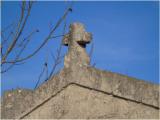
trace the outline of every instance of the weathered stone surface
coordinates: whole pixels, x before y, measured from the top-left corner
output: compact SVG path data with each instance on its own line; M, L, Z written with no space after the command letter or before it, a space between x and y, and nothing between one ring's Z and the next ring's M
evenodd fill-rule
M92 36L91 34L85 31L84 26L80 23L74 23L70 25L70 30L68 34L64 36L63 43L65 45L69 46L68 54L65 56L64 63L64 67L68 68L69 67L75 69L75 67L85 65L89 65L90 63L90 59L85 50L86 44L90 42L92 38L91 36Z
M20 89L6 92L2 98L2 118L40 118L92 118L158 118L159 108L159 85L155 85L147 82L123 75L111 72L105 71L100 70L89 66L90 60L85 50L85 46L91 39L90 34L86 32L83 25L79 23L75 23L71 25L69 34L64 37L64 44L69 46L68 54L66 55L64 63L64 68L57 74L51 79L47 81L40 86L34 91Z
M44 83L34 91L29 90L25 90L21 89L11 91L7 91L2 98L2 118L8 118L6 119L14 118L18 118L22 114L29 111L33 108L40 104L45 100L49 98L51 95L55 94L65 86L68 84L67 80L65 80L65 78L69 78L66 72L70 73L67 70L64 72L62 69L62 71L53 77L52 80L50 80ZM17 92L20 90L21 90L21 92ZM9 105L9 109L8 107Z
M63 40L63 44L67 46L71 44L72 41L73 43L72 39L73 40L78 43L81 44L87 44L91 42L92 37L91 33L86 32L83 24L79 23L74 23L70 25L70 29L69 33L64 36Z
M1 108L2 106L1 117L4 118L13 118L15 116L19 115L20 113L15 111L15 110L19 111L20 109L22 113L23 112L25 111L25 108L30 107L31 107L30 105L32 102L32 93L33 91L26 89L18 89L14 90L8 91L4 94L2 101L2 105ZM27 96L28 94L28 98ZM24 102L25 100L25 104ZM27 101L28 100L30 101Z
M84 87L99 91L100 92L106 93L106 95L117 96L126 99L131 102L135 101L134 105L135 104L139 104L139 103L143 105L148 104L146 106L149 108L156 108L158 112L159 102L159 98L157 97L159 92L158 87L160 86L150 84L143 81L138 80L125 76L114 73L103 71L98 70L98 69L87 67L82 67L77 70L80 72L74 72L69 69L64 69L51 80L50 80L43 84L33 92L24 96L23 95L23 100L19 97L17 92L14 92L15 96L16 94L17 99L10 97L13 99L9 99L6 97L4 97L4 101L6 101L2 104L6 107L2 110L2 118L19 118L33 110L33 112L35 108L40 105L45 101L49 99L60 91L68 85L73 84L73 83ZM14 106L11 106L9 110L5 109L7 108L9 104L14 104ZM19 107L17 107L17 101L20 101L21 104L18 104ZM140 92L143 91L152 91L152 95L150 92ZM7 92L5 96L8 94L8 96L10 92ZM144 86L141 88L139 87ZM3 113L4 110L5 113ZM12 100L11 102L9 101Z
M148 83L142 80L140 80L130 77L125 76L120 74L108 72L101 71L97 69L88 67L82 67L80 71L80 68L78 71L74 73L75 79L77 75L77 78L74 82L81 85L85 86L102 91L108 93L121 97L139 102L157 107L159 107L159 85L155 85L150 83Z
M111 95L107 95L101 92L100 92L93 90L88 89L83 87L72 84L66 88L58 94L53 98L48 101L42 106L41 106L24 118L30 119L28 118L36 119L40 119L38 118L45 119L53 118L60 119L68 119L66 118L75 119L93 119L120 118L126 118L130 119L130 118L134 119L136 118L147 119L151 118L154 119L159 117L159 112L156 108L151 108L142 104L138 104L130 101L126 101L126 100L114 97Z

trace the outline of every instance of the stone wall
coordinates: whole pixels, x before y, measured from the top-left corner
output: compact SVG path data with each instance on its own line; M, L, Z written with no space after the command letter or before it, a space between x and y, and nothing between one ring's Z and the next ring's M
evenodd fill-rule
M2 118L16 118L20 119L27 118L159 118L158 114L159 110L159 85L155 85L147 82L123 75L106 71L99 70L90 66L89 62L90 60L85 50L86 44L88 44L92 38L90 33L86 32L83 25L79 23L75 23L71 25L69 33L64 38L64 44L69 46L69 49L64 61L65 65L63 69L57 74L52 78L44 83L35 90L34 91L28 90L19 89L11 91L6 92L2 98Z
M75 119L96 119L100 118L101 119L106 118L104 119L113 118L133 118L131 119L139 118L143 118L147 119L151 118L154 119L159 117L159 112L157 109L139 103L139 104L132 101L128 101L124 99L123 99L94 90L89 89L85 87L80 86L73 84L71 84L51 99L47 101L41 106L40 106L35 110L24 118L31 119L39 119L37 118L46 119L52 118L61 119L68 119L66 118Z
M2 105L2 118L23 118L27 117L32 118L32 115L37 118L41 118L41 115L34 111L50 110L59 109L54 107L50 108L46 107L44 110L44 108L49 101L54 101L55 96L63 91L65 91L67 87L73 84L78 86L78 88L73 87L74 94L76 94L76 89L81 89L79 87L86 88L84 91L89 91L86 94L90 91L96 94L101 94L106 95L106 99L111 99L112 96L112 100L117 102L115 110L119 108L118 104L124 103L127 106L131 107L132 110L125 108L123 111L127 113L127 111L133 111L136 109L141 111L140 114L136 113L132 115L124 117L125 113L119 117L119 110L117 110L118 113L113 113L116 114L114 118L118 117L123 118L148 118L146 117L153 118L158 118L159 106L159 86L129 77L120 74L104 71L99 70L95 68L89 67L80 67L78 72L74 72L69 69L64 69L54 77L50 80L43 84L38 88L34 91L31 91L26 94L19 95L19 92L12 92L14 93L9 92L4 95L9 96L11 93L10 99L7 97L4 97ZM105 116L95 116L104 118L110 116L108 111ZM55 115L47 117L47 114L52 114L47 112L46 113L45 117L50 118L55 118ZM80 95L80 93L77 93L77 96L73 96L70 98L74 99ZM59 102L65 102L65 99L57 98L55 99L60 99ZM65 108L65 106L61 106L60 110L64 108L70 110L70 107ZM68 118L72 118L71 115L68 115ZM88 99L85 104L89 103ZM67 118L67 115L62 117ZM102 108L100 105L98 109ZM77 112L77 119L79 115ZM68 104L72 105L72 102ZM75 112L72 116L74 117ZM103 107L102 111L105 109ZM106 112L108 109L106 107ZM59 113L57 111L57 116ZM112 106L115 103L113 102ZM69 93L71 92L67 92L67 94ZM108 103L108 105L110 104L112 103ZM86 116L88 115L84 115L84 117ZM83 109L80 110L83 111ZM37 115L34 114L37 113ZM89 117L92 118L92 116ZM56 103L51 103L54 104ZM74 107L74 102L73 105ZM69 113L70 114L73 112Z

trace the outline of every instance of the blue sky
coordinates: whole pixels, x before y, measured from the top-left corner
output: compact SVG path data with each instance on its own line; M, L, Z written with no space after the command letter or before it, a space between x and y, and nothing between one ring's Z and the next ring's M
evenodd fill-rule
M109 1L107 2L74 2L73 8L73 12L68 15L67 20L67 28L71 22L82 22L85 26L87 31L93 33L94 50L92 59L92 63L96 63L96 67L100 69L105 70L111 71L123 74L137 78L157 84L159 83L159 58L158 60L159 52L159 15L158 8L159 10L158 2L126 2L113 2ZM20 66L16 66L5 74L2 74L1 87L2 92L9 89L20 87L33 89L35 85L39 75L42 70L44 61L48 59L50 67L52 62L52 58L49 52L51 51L55 52L59 45L61 38L49 41L47 45L35 56L29 60L24 64ZM30 44L25 52L24 56L33 51L43 40L48 33L50 29L50 24L54 25L63 13L65 8L68 4L68 2L55 2L36 2L33 7L30 17L24 32L23 33L24 36L31 32L31 31L38 28L40 32L34 35L33 38L32 44ZM17 21L20 9L19 2L2 2L1 9L1 23L2 29L13 21ZM62 32L63 23L60 28L55 32L55 35L59 35L63 33ZM67 47L63 47L63 54L67 53ZM58 67L57 71L58 70L63 67L63 64ZM91 45L88 45L87 49L88 53ZM41 84L44 80L42 77Z

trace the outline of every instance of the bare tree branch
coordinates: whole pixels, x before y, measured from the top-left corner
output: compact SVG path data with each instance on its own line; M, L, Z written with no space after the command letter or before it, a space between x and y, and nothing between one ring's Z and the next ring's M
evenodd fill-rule
M27 12L27 14L24 18L24 10L26 6L26 2L24 0L22 3L21 15L16 29L15 35L12 42L8 48L6 53L5 53L3 57L2 55L2 62L1 60L2 64L5 63L6 60L8 56L12 50L15 46L17 42L23 31L27 21L30 14L30 13L32 6L32 2L29 2L30 6L29 4L29 8Z
M10 28L15 24L13 21L12 23L5 27L4 26L3 30L0 32L3 33Z
M38 78L38 82L37 80L35 87L33 88L36 89L39 83L44 72L46 68L45 63L42 70L42 71L39 76Z
M92 40L91 48L89 54L90 59L90 63L92 63L92 57L94 49L94 42ZM94 63L90 66L95 67L96 65L96 63Z
M70 5L66 10L64 14L58 21L54 28L53 28L49 34L45 39L41 45L31 54L23 58L19 59L15 61L5 61L4 63L2 59L2 64L7 63L12 63L21 62L28 59L32 57L38 52L39 52L39 51L52 37L53 39L52 35L53 37L53 34L55 31L60 25L66 17L71 10L71 9Z
M94 43L92 41L91 48L89 53L89 57L92 58L94 47Z
M27 45L31 40L32 35L36 32L38 31L36 30L37 31L33 31L29 36L28 34L27 38L22 41L19 46L21 47L21 51L20 49L19 53L17 53L16 57L15 55L15 60L13 61L16 61L18 59L25 49ZM4 70L1 71L1 73L4 73L11 69L14 65L18 65L16 63L12 63L9 67ZM18 64L23 64L21 63L20 63ZM23 43L24 43L24 44L23 45Z
M49 76L46 80L51 79L51 78L53 74L56 69L57 65L61 63L61 59L65 56L61 56L62 43L62 39L61 41L61 45L60 43L59 49L57 49L57 56L55 57L51 51L52 58L53 56L54 62L52 68L52 69ZM65 34L66 26L66 19L65 19L63 31L62 30L63 36Z
M33 52L26 56L23 54L31 40L32 36L40 30L38 30L32 31L27 37L23 37L23 34L22 34L25 29L28 19L30 15L33 4L33 1L27 1L29 2L23 1L22 2L19 9L21 9L20 16L17 22L14 22L8 26L4 28L1 32L1 36L3 40L0 46L1 54L1 66L2 70L1 73L5 73L16 65L20 65L25 63L25 61L31 58L35 55L47 44L49 40L60 37L63 37L65 34L66 22L66 18L70 11L71 13L72 11L72 3L65 9L64 13L53 27L50 26L50 31L48 34L39 46ZM50 79L53 76L54 72L59 64L60 64L62 59L64 56L61 55L62 44L62 40L61 43L58 49L57 48L56 56L53 55L53 53L51 53L54 59L54 60L51 71L48 74L48 63L46 62L44 63L44 67L42 71L36 84L35 88L37 87L41 78L45 71L46 69L46 80ZM57 29L63 22L65 22L63 30L63 33L60 35L54 35L54 34Z

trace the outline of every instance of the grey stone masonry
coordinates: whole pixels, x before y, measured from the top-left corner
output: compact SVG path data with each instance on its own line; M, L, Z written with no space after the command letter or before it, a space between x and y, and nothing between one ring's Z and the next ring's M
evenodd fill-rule
M84 27L83 24L79 23L74 23L70 25L70 30L68 34L64 36L63 43L64 45L68 46L68 53L65 57L64 62L64 67L68 68L68 67L72 68L70 67L77 67L83 65L89 65L90 63L90 59L86 52L85 48L86 46L86 44L90 43L90 42L92 38L92 37L91 33L86 32Z
M133 118L137 119L150 118L159 119L159 85L152 84L145 81L119 74L107 71L103 71L96 68L90 66L90 59L87 54L85 49L86 45L91 42L92 36L91 34L85 31L84 27L80 22L71 24L69 33L65 35L63 41L64 45L68 46L68 52L65 57L64 64L64 68L52 78L41 85L35 90L31 90L17 89L12 91L8 91L2 96L1 107L1 117L4 119L15 119L32 118L41 119L41 117L53 119L54 118L68 118L81 118L85 119L90 118L110 118L107 116L111 116L114 118ZM87 99L89 94L91 95L91 99ZM64 94L62 99L59 94ZM78 108L73 108L75 104ZM95 104L97 106L92 108ZM66 103L67 100L70 103ZM85 110L88 112L83 112ZM80 104L83 103L83 105Z

